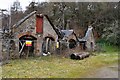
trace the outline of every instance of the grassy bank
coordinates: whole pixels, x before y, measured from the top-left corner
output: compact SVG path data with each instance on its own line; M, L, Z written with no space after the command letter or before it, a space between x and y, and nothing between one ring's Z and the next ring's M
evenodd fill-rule
M10 63L2 66L3 74L2 72L2 77L5 78L37 78L35 77L40 78L79 78L84 76L90 72L91 71L99 68L105 66L113 64L117 64L118 60L118 50L117 52L116 48L110 48L111 51L108 50L107 52L103 53L96 54L96 56L90 56L90 57L83 60L70 60L72 59L56 56L51 56L43 57L33 58L23 59L11 60ZM108 49L106 48L105 48L106 50Z
M3 68L3 72L2 76L4 77L11 78L24 78L28 77L33 78L37 77L41 78L42 76L42 78L47 77L52 78L65 77L63 78L72 77L79 77L77 78L81 77L91 70L93 70L93 69L108 65L115 63L117 64L118 57L116 56L118 55L98 55L96 56L92 56L83 60L73 60L65 58L61 58L53 56L42 57L38 58L30 58L25 60L24 58L22 61L22 59L10 61L10 64L4 65Z

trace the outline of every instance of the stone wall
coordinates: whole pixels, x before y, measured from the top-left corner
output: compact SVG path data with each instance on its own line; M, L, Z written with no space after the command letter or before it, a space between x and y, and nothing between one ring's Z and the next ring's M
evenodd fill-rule
M15 36L15 38L19 40L19 38L25 35L31 35L35 37L36 39L37 37L37 40L33 42L35 42L34 54L38 56L42 54L42 47L43 39L46 37L51 37L56 41L57 41L57 37L58 37L55 31L54 30L45 16L43 18L43 34L37 34L36 31L36 14L33 15L26 20L18 27L14 30L15 34L14 32ZM19 42L16 42L17 46L16 45L18 51L19 49Z
M35 14L29 18L18 27L16 29L16 33L15 31L16 37L17 38L19 36L16 36L25 32L29 32L33 34L37 33L35 32L36 20L36 15Z
M55 31L50 24L46 17L42 18L44 19L43 24L43 38L47 37L47 36L51 37L56 41L57 41L57 37L58 37Z

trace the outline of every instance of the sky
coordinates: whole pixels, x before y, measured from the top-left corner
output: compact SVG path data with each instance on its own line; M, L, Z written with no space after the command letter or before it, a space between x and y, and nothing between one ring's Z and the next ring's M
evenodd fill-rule
M91 1L89 2L94 1L92 2L96 1L100 2L99 1L105 2L103 1L110 2L116 2L117 1L118 2L120 0L18 0L21 4L23 10L25 10L26 6L28 6L30 2L35 1L36 2L40 1L39 2L51 1L52 2L64 2L62 1L69 2L76 2L74 1L82 2L80 1L84 2L88 2ZM11 5L12 5L14 1L17 1L15 0L0 0L0 9L5 9L9 10Z
M5 9L9 10L11 5L12 5L14 1L17 1L15 0L0 0L0 9ZM30 4L29 3L33 1L37 2L40 1L38 2L44 1L46 0L17 0L20 2L20 6L21 5L23 10L25 10L26 6Z

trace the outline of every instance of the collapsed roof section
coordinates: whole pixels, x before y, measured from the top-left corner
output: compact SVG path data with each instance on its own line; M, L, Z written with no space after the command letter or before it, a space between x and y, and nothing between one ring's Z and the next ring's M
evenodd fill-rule
M36 14L36 11L34 11L32 12L25 17L15 24L14 24L12 28L17 28L18 27L25 21L33 15Z
M58 36L58 37L62 39L64 35L62 34L61 30L60 30L52 24L53 24L47 15L40 15L43 16L43 27L45 27L46 26L46 24L49 24L49 26L51 26ZM31 12L30 14L28 14L28 15L12 26L11 29L14 34L16 32L15 29L21 27L22 24L25 23L25 21L27 21L28 19L30 19L31 16L33 16L33 15L38 15L36 14L36 11ZM24 27L24 28L26 28ZM26 25L26 24L25 25ZM28 24L29 25L29 24ZM47 25L48 26L48 25ZM34 26L35 27L35 26Z

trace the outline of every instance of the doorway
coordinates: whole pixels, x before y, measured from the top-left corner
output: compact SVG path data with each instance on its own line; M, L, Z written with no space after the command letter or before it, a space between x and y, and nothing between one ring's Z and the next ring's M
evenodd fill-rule
M24 56L26 57L33 56L34 56L35 47L37 39L37 38L31 35L23 35L23 36L19 38L19 50L20 58Z

